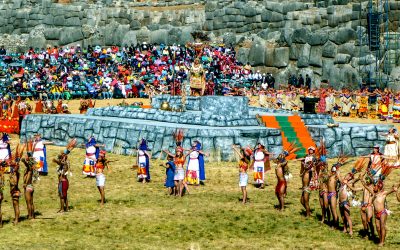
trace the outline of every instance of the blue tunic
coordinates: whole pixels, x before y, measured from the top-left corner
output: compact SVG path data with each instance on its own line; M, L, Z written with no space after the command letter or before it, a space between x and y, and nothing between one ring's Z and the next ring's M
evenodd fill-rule
M166 170L166 180L165 185L166 187L171 188L175 186L174 180L175 170L175 164L171 161L170 161L166 164L169 166Z

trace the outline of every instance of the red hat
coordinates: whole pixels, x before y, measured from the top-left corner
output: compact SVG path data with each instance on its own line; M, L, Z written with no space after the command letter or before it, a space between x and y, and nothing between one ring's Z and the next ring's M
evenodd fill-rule
M101 150L99 153L99 156L105 156L106 155L106 151L105 150Z

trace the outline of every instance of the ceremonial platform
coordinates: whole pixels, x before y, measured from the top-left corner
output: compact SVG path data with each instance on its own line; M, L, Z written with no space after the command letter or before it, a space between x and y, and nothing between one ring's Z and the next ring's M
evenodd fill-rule
M388 130L390 126L357 124L348 124L342 123L336 128L328 128L327 123L333 123L333 119L328 115L294 113L283 110L273 110L264 108L248 106L248 98L244 97L216 96L188 97L183 108L181 96L160 95L152 99L151 109L115 106L89 109L86 115L73 114L69 115L33 114L29 115L23 120L21 130L21 140L31 137L36 133L41 133L44 139L53 141L57 145L65 145L70 138L77 138L79 143L84 143L90 135L95 136L99 143L107 145L105 150L119 154L132 154L139 140L143 138L147 139L154 158L159 158L163 149L173 150L175 146L173 136L177 129L183 129L185 135L183 146L188 149L194 140L201 141L204 151L212 153L213 160L229 161L235 159L230 145L235 144L254 147L260 141L270 152L279 153L283 147L294 141L302 149L291 158L304 156L308 147L317 145L322 137L326 141L329 157L335 157L343 152L350 155L360 155L370 151L373 144L384 145L384 138L378 133Z

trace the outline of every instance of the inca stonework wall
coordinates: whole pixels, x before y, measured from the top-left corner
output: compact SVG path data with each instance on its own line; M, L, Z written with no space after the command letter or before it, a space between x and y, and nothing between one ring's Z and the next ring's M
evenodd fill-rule
M367 1L352 1L348 0L282 1L200 0L162 0L157 1L89 0L85 1L77 0L60 1L54 0L1 0L0 5L0 45L4 45L13 50L22 51L30 46L41 48L50 45L65 45L75 43L85 45L128 45L143 42L171 44L176 43L184 44L193 40L192 31L206 31L212 40L236 46L238 58L243 63L249 62L254 66L260 66L266 71L274 73L278 83L286 82L289 75L293 73L309 74L314 80L314 85L319 86L321 82L328 80L337 88L345 86L356 87L360 80L359 70L363 71L373 69L375 60L374 55L366 55L370 51L367 45L366 22ZM388 6L381 6L380 11L389 10L389 32L399 32L400 1L390 0ZM396 41L389 41L388 49L394 51L391 61L394 67L400 65L400 53L395 51ZM400 68L392 71L400 75Z

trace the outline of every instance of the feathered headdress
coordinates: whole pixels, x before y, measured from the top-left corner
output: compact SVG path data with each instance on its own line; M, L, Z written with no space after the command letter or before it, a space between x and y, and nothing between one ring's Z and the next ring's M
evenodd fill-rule
M331 171L334 172L335 172L341 167L347 163L348 163L348 161L349 157L343 154L341 154L338 158L337 162L336 163L332 165Z
M177 129L173 134L175 140L177 145L180 146L182 143L184 138L184 134L183 129Z
M282 163L286 162L287 159L286 158L293 154L299 150L300 150L299 146L298 148L295 142L291 142L291 143L283 148L283 150L278 156L276 160L277 163Z
M28 157L31 157L32 156L34 147L34 143L32 139L29 139L26 143L26 148Z
M366 158L359 158L354 165L353 170L352 168L352 173L354 174L362 171L362 170L368 163L368 159Z
M382 181L386 179L388 175L392 172L394 168L393 166L388 164L389 163L383 163L382 166L381 171L380 178Z
M65 154L69 154L76 146L77 144L77 140L78 139L74 138L70 140L67 145L65 150L64 151Z
M316 155L321 161L326 162L327 151L326 148L325 142L323 138L321 138L319 147L317 147Z

